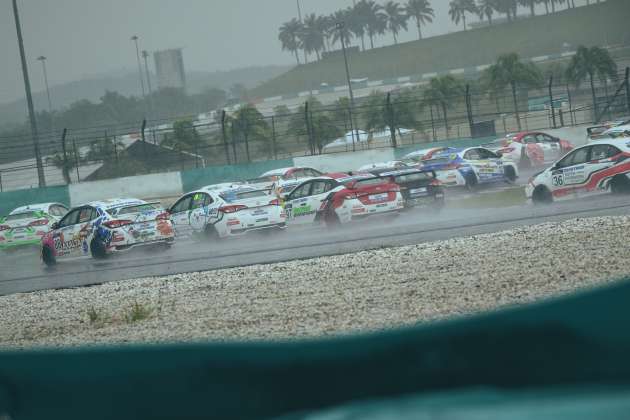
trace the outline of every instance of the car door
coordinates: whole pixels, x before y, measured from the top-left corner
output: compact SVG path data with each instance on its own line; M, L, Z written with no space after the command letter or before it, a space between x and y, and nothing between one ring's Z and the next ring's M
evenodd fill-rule
M528 134L522 137L521 142L525 149L525 155L530 161L531 165L538 166L544 164L545 160L545 154L544 150L537 137L536 134Z
M551 171L551 189L556 197L576 196L585 183L588 175L587 170L587 163L590 160L591 146L586 146L575 150L568 154L553 167Z
M190 209L194 194L192 193L182 196L169 210L171 215L171 219L177 236L183 237L188 236L192 233L192 228L190 224Z
M543 133L536 134L537 143L543 151L543 158L545 163L553 162L561 157L562 151L559 140L548 135Z
M314 181L307 181L297 186L287 197L285 204L285 211L287 215L287 219L290 223L301 224L308 223L309 220L308 213L312 211L315 213L317 209L312 210L309 200L311 193L311 189L313 185ZM314 213L311 221L311 223L314 219Z
M608 184L601 182L606 176L602 172L612 167L616 163L611 159L622 152L614 146L606 144L597 144L592 146L588 163L586 165L587 178L584 188L579 192L581 195L606 192L608 188Z
M488 182L492 180L496 171L496 163L493 163L488 160L484 150L479 148L473 148L466 152L463 157L472 167L477 177L479 183Z
M55 246L60 256L74 256L87 255L89 252L89 242L92 232L92 221L98 216L96 211L93 207L85 206L74 210L61 220L59 224L59 236L55 238Z
M218 209L214 208L213 204L215 201L209 193L197 193L192 196L190 208L190 213L189 220L192 231L197 232L203 232L207 224L213 222L216 218Z
M300 223L313 223L315 219L318 210L321 208L322 204L328 196L335 182L331 180L313 180L309 195L306 204L301 211L300 218Z

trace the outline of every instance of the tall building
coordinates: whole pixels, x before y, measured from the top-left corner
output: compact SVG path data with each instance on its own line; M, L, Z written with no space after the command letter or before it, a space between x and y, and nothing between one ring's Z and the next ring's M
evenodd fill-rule
M184 69L182 49L179 48L154 52L154 58L158 84L158 88L180 88L185 90L186 86L185 70Z

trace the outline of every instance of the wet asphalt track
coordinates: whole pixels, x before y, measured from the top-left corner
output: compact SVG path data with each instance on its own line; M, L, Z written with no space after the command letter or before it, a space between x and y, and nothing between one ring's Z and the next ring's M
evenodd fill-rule
M212 243L199 242L191 240L178 242L170 250L138 249L99 262L88 258L63 261L50 270L40 262L37 250L29 249L0 254L0 295L54 288L78 287L125 279L173 274L321 256L352 252L379 247L405 245L499 231L519 226L584 217L630 214L630 198L605 195L592 199L562 203L539 207L528 205L500 209L462 210L445 208L439 215L432 215L426 211L417 210L404 214L397 218L373 219L341 228L334 231L312 227L290 229L284 232L272 234L259 234ZM518 252L518 243L515 248L505 252Z

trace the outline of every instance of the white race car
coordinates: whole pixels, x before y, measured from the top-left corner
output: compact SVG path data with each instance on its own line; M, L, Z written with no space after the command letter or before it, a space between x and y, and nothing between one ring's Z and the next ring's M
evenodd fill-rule
M169 246L174 240L174 232L169 216L159 203L151 203L132 198L92 202L73 208L58 222L53 224L52 229L42 239L42 258L45 264L54 266L59 258L89 256L99 259L104 258L112 253L126 250L140 246L160 244Z
M324 175L323 173L313 168L299 167L289 167L285 168L281 168L269 171L264 173L259 176L259 180L263 180L268 179L269 185L264 188L270 188L276 195L283 196L290 192L300 181L306 178L310 178ZM255 185L262 186L260 182Z
M267 191L244 186L221 190L214 189L210 186L184 195L171 206L169 210L178 238L195 235L203 235L209 238L223 238L245 234L251 231L268 230L273 229L280 230L286 228L286 216L279 199L267 193Z
M621 139L603 140L577 148L572 151L548 168L531 178L526 187L526 196L535 203L549 203L553 201L609 192L616 193L630 193L630 138L622 138Z
M6 249L32 245L39 245L43 236L44 236L50 231L52 224L58 221L69 211L65 205L58 203L44 203L42 204L34 204L17 208L4 218L0 217L0 249Z

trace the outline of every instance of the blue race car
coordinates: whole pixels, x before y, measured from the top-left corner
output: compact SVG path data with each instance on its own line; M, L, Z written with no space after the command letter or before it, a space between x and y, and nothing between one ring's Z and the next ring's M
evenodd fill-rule
M435 154L428 160L423 160L422 168L436 171L437 178L444 186L462 186L473 190L477 185L501 182L513 183L518 176L517 166L513 162L503 161L499 155L483 147L471 147L469 148L447 148L439 153Z

